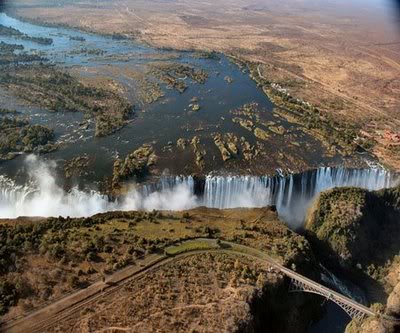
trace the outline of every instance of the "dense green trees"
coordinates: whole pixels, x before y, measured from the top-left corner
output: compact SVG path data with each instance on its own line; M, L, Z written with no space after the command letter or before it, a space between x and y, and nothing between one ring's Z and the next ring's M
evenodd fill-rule
M10 159L20 152L31 152L38 151L42 152L54 149L53 145L51 143L54 138L54 134L53 130L45 126L39 125L30 125L28 121L19 117L10 118L1 115L5 113L0 113L0 159Z

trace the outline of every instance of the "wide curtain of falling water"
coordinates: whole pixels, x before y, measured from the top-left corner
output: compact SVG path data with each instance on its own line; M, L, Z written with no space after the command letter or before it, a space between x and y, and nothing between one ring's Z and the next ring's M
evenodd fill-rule
M47 162L40 161L36 158L31 158L29 168L31 172L29 184L19 185L4 176L0 176L0 217L4 218L22 216L88 216L101 212L116 210L135 210L139 209L180 210L201 206L214 208L257 207L276 205L280 217L293 228L301 227L306 211L314 197L322 191L330 188L344 186L354 186L374 190L396 186L399 182L399 176L381 168L359 169L333 168L325 167L302 173L285 176L208 176L203 179L188 177L177 177L165 176L152 183L143 185L138 184L124 197L112 202L107 197L95 191L83 191L76 188L66 192L56 184L54 173Z
M207 176L204 181L203 190L198 194L197 205L215 208L258 207L270 205L276 205L280 217L295 228L300 227L304 219L307 210L312 200L322 191L336 187L351 186L374 190L391 187L397 185L399 181L398 176L386 170L377 168L371 169L352 169L323 167L316 170L285 176L264 176L260 177L252 176ZM146 194L173 188L179 185L189 187L191 194L196 187L196 180L191 177L163 177L158 183L145 186L142 191Z

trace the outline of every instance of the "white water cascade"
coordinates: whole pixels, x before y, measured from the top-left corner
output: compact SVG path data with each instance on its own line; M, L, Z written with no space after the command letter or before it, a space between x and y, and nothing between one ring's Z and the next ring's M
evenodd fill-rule
M389 171L379 168L361 169L353 169L324 167L299 174L290 175L285 177L281 175L260 177L254 176L208 176L202 179L191 177L175 177L165 176L153 183L135 186L126 196L115 201L110 201L108 197L95 191L83 191L75 188L68 192L57 186L51 167L47 164L33 159L29 166L31 182L25 186L19 185L4 176L0 176L0 218L13 218L19 216L88 216L102 212L116 210L134 210L138 209L149 210L155 209L174 210L181 210L201 206L216 208L257 207L276 205L280 217L284 220L293 228L301 227L307 209L312 199L320 192L330 188L344 186L354 186L374 190L395 186L399 184L399 176Z
M280 216L293 227L299 227L303 221L307 210L312 200L322 191L335 187L352 186L372 190L376 190L396 186L400 180L398 175L380 168L356 169L322 167L318 169L298 174L292 174L285 177L280 175L259 177L255 176L207 176L204 181L196 180L192 177L163 177L158 183L144 186L142 191L144 195L154 192L173 188L178 185L188 187L192 193L197 193L197 205L215 208L258 207L275 205Z

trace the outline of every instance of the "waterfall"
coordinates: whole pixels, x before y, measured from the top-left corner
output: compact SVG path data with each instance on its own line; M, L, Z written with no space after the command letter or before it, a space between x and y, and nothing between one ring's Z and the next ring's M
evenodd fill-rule
M257 207L275 205L281 218L293 228L301 227L306 211L314 197L320 192L334 187L351 186L374 190L396 186L399 182L399 175L381 168L355 169L322 167L318 169L285 176L280 173L274 176L217 176L209 175L204 178L200 178L189 176L163 176L151 183L143 184L138 184L124 197L112 202L105 196L93 191L83 191L76 188L66 192L56 185L55 178L50 170L41 161L40 172L31 172L32 181L25 186L19 185L4 176L0 176L0 217L14 217L22 215L51 216L87 216L102 212L114 210L156 209L179 210L202 206L214 208Z
M50 176L51 181L47 184L39 183L40 184L31 183L24 185L18 185L13 181L3 176L0 176L0 218L13 218L19 216L89 216L101 212L118 209L113 202L109 202L108 197L101 194L95 191L81 191L75 188L68 192L64 191L53 182L54 179Z
M300 227L311 201L322 191L336 187L351 186L363 188L369 190L377 190L394 186L400 183L398 175L382 168L356 169L322 167L316 170L307 171L303 173L284 176L279 174L275 176L205 176L203 190L198 194L197 205L215 208L258 207L275 205L280 216L293 227ZM170 189L178 185L187 185L193 193L194 188L202 188L195 183L200 181L190 177L162 177L157 184L144 185L142 193L148 194L156 190Z

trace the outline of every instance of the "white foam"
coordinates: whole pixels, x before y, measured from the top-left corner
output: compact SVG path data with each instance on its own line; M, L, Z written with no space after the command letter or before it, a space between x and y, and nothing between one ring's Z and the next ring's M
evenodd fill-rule
M398 177L389 171L381 168L357 169L333 168L325 167L295 175L266 177L246 176L207 176L204 182L204 190L197 197L195 193L196 181L191 177L162 177L158 182L132 188L125 197L113 202L106 196L94 191L83 191L76 188L66 192L56 184L54 168L54 162L41 160L31 154L26 159L26 165L29 172L30 182L24 186L20 186L4 176L0 176L0 218L13 218L19 216L67 216L76 217L93 215L97 213L116 210L182 210L200 206L216 208L257 207L276 205L279 215L294 228L300 227L305 215L306 210L313 198L322 191L330 188L342 186L354 186L374 190L395 186L399 183Z

